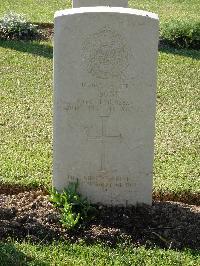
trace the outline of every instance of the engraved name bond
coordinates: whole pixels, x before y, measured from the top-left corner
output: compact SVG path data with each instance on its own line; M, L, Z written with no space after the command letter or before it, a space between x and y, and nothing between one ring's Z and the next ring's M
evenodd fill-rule
M82 109L87 109L87 111L92 112L92 111L97 112L103 110L104 110L110 113L117 111L124 112L130 112L134 110L134 107L132 102L127 100L128 99L115 99L109 98L111 99L106 98L102 99L103 98L96 98L98 99L92 98L94 99L87 99L79 98L74 102L65 102L64 105L64 110L68 112L76 112L84 110Z
M78 98L73 102L64 102L64 108L67 112L71 112L75 111L75 112L84 110L85 109L90 112L91 111L97 111L97 112L103 109L108 112L113 112L117 111L122 112L131 112L134 110L134 106L132 101L131 100L121 96L124 93L130 89L130 84L126 83L113 84L105 82L103 84L99 82L82 82L80 85L82 89L94 89L97 95L93 98L89 98L89 93L87 97L87 98L80 97Z

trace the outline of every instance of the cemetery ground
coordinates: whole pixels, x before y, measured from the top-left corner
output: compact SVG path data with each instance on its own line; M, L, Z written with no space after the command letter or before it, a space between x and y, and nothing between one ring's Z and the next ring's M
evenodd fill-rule
M1 147L0 160L1 167L0 196L0 265L179 265L200 265L200 259L200 190L198 149L199 119L199 106L200 54L198 50L171 48L163 44L159 50L155 153L153 199L153 207L146 206L127 208L106 208L100 205L97 217L74 231L64 230L59 221L59 212L50 204L48 196L48 190L51 186L52 168L52 66L53 50L51 41L37 41L29 42L0 40L1 119L0 124ZM170 19L171 12L166 12L166 5L170 6L173 14L177 12L181 18L188 17L197 20L197 1L187 1L184 5L174 1L163 1L163 5L157 6L154 1L143 1L145 9L161 12L162 23ZM62 9L65 5L65 1L60 1L60 5L46 5L37 12L38 8L37 1L30 1L31 8L21 0L15 8L17 12L29 14L32 21L48 22L52 20L53 9ZM136 7L142 7L138 0ZM3 1L7 6L10 1ZM29 13L31 9L35 11Z
M162 24L171 19L185 20L189 20L198 21L199 11L199 1L197 0L184 1L174 0L142 0L144 1L135 0L137 1L129 0L129 7L139 9L145 10L153 12L158 13ZM32 1L34 0L18 0L17 2L6 0L1 2L0 9L0 14L4 14L10 10L14 10L15 12L20 13L26 14L29 19L34 22L44 22L46 23L51 22L55 11L71 7L71 0L60 0L56 1L44 0L42 1L38 0Z

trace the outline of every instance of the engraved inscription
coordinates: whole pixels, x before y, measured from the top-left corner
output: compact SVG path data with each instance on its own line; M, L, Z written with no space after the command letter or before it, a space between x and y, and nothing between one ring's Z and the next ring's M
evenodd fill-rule
M82 111L97 112L101 115L109 115L115 112L133 112L134 110L133 100L127 97L127 93L131 88L129 88L129 84L125 83L115 84L109 84L109 87L106 87L106 85L101 83L89 82L81 82L80 87L86 89L88 93L85 97L81 95L73 102L69 102L63 101L64 110L68 112L75 112ZM94 88L94 91L90 94L90 90Z
M78 178L80 182L81 179L82 181L82 182L90 186L95 186L100 187L105 190L112 188L118 188L125 189L130 192L136 191L137 190L137 186L135 178L130 176L129 177L123 176L112 176L108 177L107 175L103 175L101 179L100 179L97 177L90 175L92 176L83 176L80 178ZM69 175L65 178L71 182L75 182L77 181L77 176ZM135 182L132 181L135 180Z
M129 51L127 43L123 36L112 29L108 25L101 29L97 33L92 34L83 41L82 46L82 61L85 69L93 76L100 79L107 79L115 77L120 79L122 75L123 77L124 72L127 68L129 63Z
M101 154L100 167L99 172L106 172L106 158L105 149L106 141L109 139L119 139L121 142L122 136L121 134L117 135L108 135L106 131L106 126L107 120L109 116L100 116L101 120L101 135L97 136L89 136L89 135L87 132L88 140L93 140L102 142L101 143Z
M74 102L65 102L64 105L64 110L68 112L76 112L84 110L86 110L90 112L99 112L104 111L105 114L110 114L116 111L123 112L132 112L134 109L133 102L126 99L115 99L103 97L98 97L100 98L87 99L79 98Z

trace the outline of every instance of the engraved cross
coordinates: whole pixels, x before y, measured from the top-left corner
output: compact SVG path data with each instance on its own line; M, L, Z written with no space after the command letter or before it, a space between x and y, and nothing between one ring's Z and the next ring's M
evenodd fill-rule
M109 116L100 116L101 120L101 135L97 136L89 136L89 133L88 136L88 140L93 140L100 141L101 143L101 155L100 172L105 172L106 170L106 165L105 167L106 161L106 140L111 139L117 139L121 140L122 139L122 135L121 134L117 135L107 135L106 128L106 126L107 120Z

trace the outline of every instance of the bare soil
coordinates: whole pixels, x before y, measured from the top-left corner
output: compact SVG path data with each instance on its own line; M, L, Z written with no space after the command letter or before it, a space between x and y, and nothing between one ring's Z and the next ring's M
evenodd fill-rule
M39 25L38 23L38 28L40 33L38 39L45 40L49 40L53 39L54 31L54 25L50 23L40 23Z
M50 242L56 240L66 240L72 242L84 242L91 244L100 241L110 246L114 246L120 241L131 243L135 245L145 245L148 247L152 247L156 246L164 248L181 249L185 248L200 249L200 206L191 205L183 203L168 201L163 202L156 200L151 207L145 205L134 207L125 208L121 207L113 207L97 206L98 213L95 219L84 224L72 232L63 228L60 222L60 212L49 201L49 197L46 192L39 189L26 191L14 190L16 191L8 190L0 190L0 240L5 240L8 236L18 240L27 239L36 242Z

